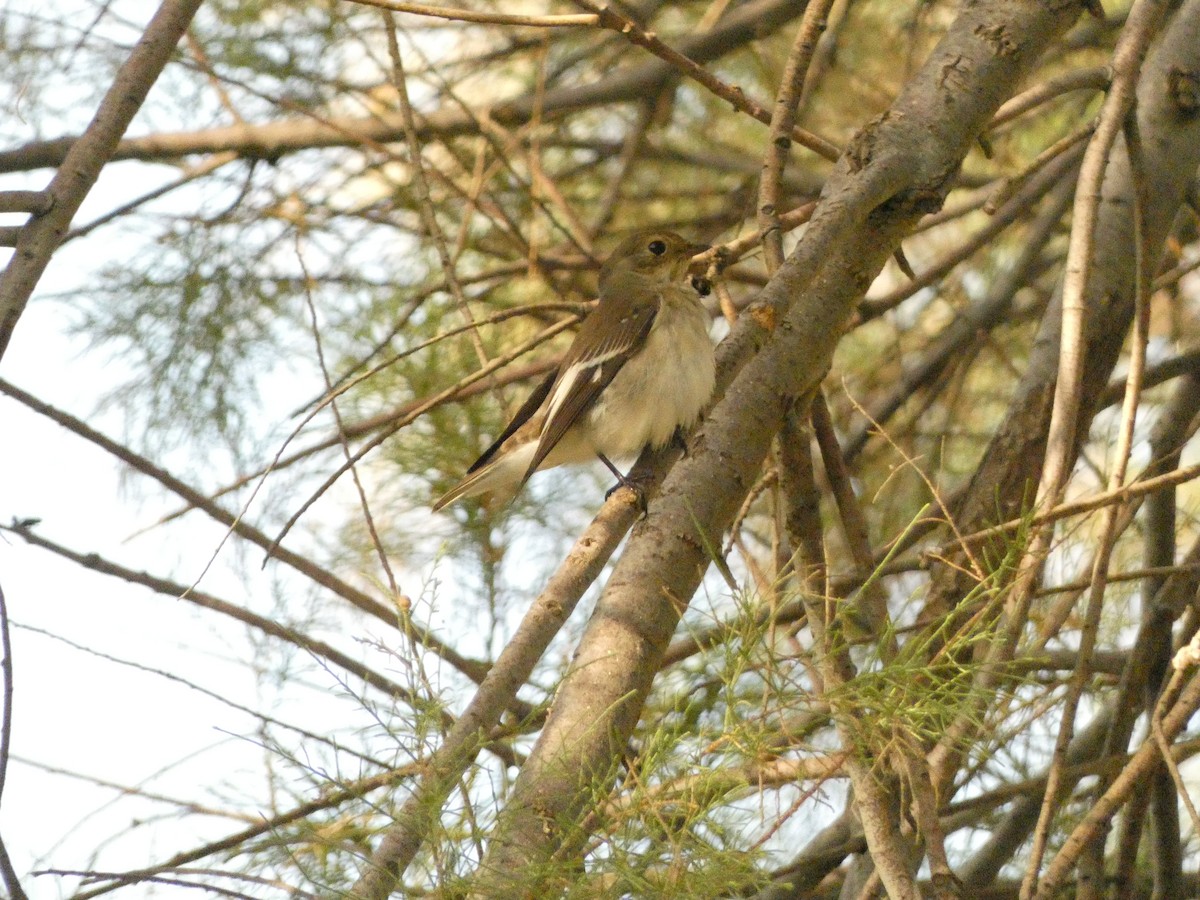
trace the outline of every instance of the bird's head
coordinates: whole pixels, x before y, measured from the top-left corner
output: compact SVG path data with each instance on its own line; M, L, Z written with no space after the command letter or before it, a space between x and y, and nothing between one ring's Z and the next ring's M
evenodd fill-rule
M628 235L615 249L601 268L600 279L601 286L617 272L631 272L664 281L676 281L683 276L692 257L709 249L708 245L689 242L674 232L661 229L643 229Z

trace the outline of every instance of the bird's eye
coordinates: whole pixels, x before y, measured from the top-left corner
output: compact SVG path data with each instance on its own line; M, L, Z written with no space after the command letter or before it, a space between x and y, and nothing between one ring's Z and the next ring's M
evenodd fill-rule
M665 242L661 240L654 240L647 245L647 249L656 256L661 256L666 252L667 246Z

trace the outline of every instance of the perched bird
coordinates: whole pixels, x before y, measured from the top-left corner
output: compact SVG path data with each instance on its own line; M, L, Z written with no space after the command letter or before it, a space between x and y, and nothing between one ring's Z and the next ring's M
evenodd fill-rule
M585 319L560 365L537 387L498 438L470 468L462 481L433 504L436 511L463 497L489 493L511 497L535 471L600 458L623 485L626 481L610 459L635 455L647 445L662 447L679 429L692 426L712 393L715 380L714 350L708 333L709 319L695 291L681 283L692 256L709 248L688 242L671 231L648 229L633 233L618 246L600 270L598 305Z

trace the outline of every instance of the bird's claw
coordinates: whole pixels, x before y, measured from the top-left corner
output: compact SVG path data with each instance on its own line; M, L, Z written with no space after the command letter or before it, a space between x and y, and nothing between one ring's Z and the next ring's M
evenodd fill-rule
M646 475L639 477L621 475L616 484L606 492L605 497L606 501L621 488L628 488L634 496L634 502L640 510L641 517L645 517L648 512L645 484L639 482L646 482L650 481L650 476Z
M672 434L671 443L679 450L685 458L689 455L689 451L685 436L685 433L682 427L677 427Z

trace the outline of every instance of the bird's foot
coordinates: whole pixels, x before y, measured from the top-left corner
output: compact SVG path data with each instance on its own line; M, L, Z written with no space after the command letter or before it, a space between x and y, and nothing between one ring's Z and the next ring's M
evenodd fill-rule
M632 492L634 496L634 502L640 510L640 514L643 518L647 515L648 509L646 490L652 480L653 476L649 473L636 477L624 475L615 471L618 482L606 492L605 497L606 502L620 489L625 488Z
M673 446L680 450L683 456L686 457L689 455L689 451L685 435L684 429L677 426L672 435L671 442Z
M620 487L628 488L635 496L635 501L641 512L641 516L645 517L647 513L646 489L652 481L653 477L649 472L638 476L623 474L603 453L597 453L598 457L618 481L605 495L606 502Z

